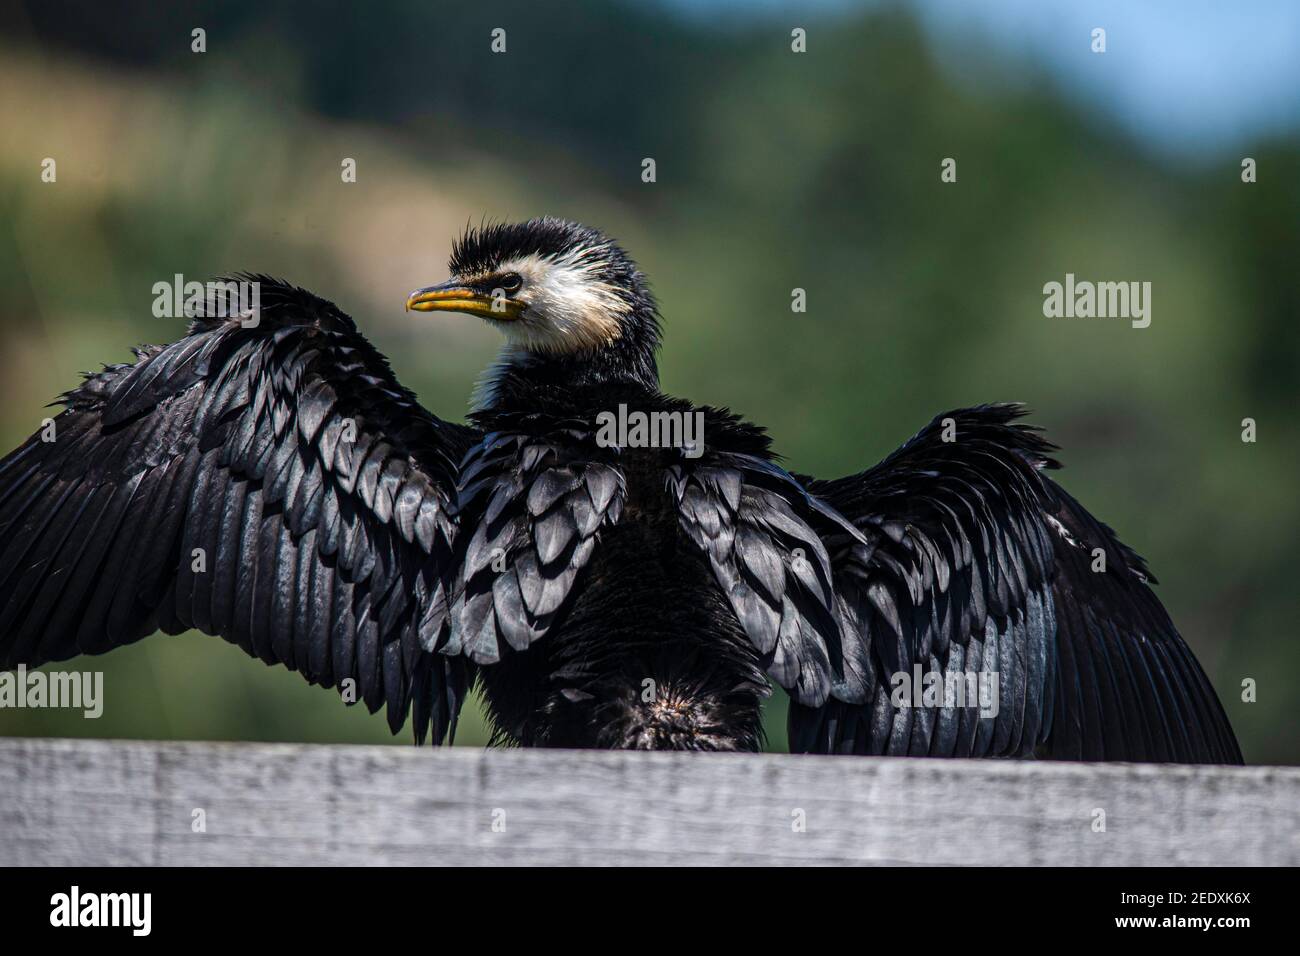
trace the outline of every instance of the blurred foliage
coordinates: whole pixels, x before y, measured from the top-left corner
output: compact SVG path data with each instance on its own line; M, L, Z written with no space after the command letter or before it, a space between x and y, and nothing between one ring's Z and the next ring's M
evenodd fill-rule
M1048 78L973 48L956 81L904 9L801 15L811 52L793 56L785 20L698 17L687 23L652 5L497 3L455 9L415 2L364 5L236 2L176 6L50 2L5 8L0 81L0 444L9 449L40 425L43 404L99 363L125 360L127 345L176 338L181 324L150 317L154 282L244 269L278 273L336 300L358 320L431 409L454 418L498 344L488 328L403 314L404 292L444 277L448 242L469 221L550 213L587 221L619 235L652 279L666 317L665 389L733 408L768 426L792 467L826 476L856 471L880 458L940 410L987 400L1026 400L1064 451L1064 483L1149 560L1162 581L1160 595L1213 678L1251 762L1298 762L1297 691L1297 392L1300 388L1300 141L1210 143L1184 164L1152 157L1102 119L1069 106ZM57 711L0 711L0 734L389 742L385 723L280 669L268 669L217 639L159 637L71 667L103 667L108 706L98 722ZM1153 325L1138 331L1123 321L1044 319L1041 287L1065 276L1152 282ZM458 743L486 740L480 715L467 709ZM784 747L783 700L772 702L771 745ZM1259 160L1259 184L1240 183L1240 156ZM489 53L489 30L506 26L508 54ZM40 183L40 159L58 159L58 184ZM940 159L958 158L958 183L940 183ZM808 314L790 314L791 288L807 289ZM207 29L208 53L190 53L192 27ZM1259 703L1239 701L1244 677L1259 681ZM658 183L640 182L642 157L657 159ZM341 158L357 159L358 182L340 182ZM1259 422L1259 443L1241 442L1242 418Z

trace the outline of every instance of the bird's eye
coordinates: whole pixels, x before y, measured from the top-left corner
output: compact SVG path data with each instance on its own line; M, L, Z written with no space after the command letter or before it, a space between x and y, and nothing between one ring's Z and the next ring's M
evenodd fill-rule
M521 276L516 273L508 273L499 278L498 285L501 289L508 294L512 294L518 291L522 287L523 281Z

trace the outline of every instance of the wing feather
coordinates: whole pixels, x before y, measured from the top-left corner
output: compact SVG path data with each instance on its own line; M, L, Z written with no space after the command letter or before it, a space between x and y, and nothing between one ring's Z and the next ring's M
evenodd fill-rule
M1017 420L1021 407L1000 404L950 412L939 417L881 464L862 474L832 481L805 480L808 492L848 518L868 541L867 547L838 532L828 537L844 643L845 680L821 709L796 699L791 708L791 739L805 750L974 756L1051 756L1056 758L1240 763L1240 750L1214 690L1149 586L1155 582L1143 561L1043 472L1056 466L1050 445ZM928 677L978 672L998 679L997 715L977 711L897 707L889 700L889 673L906 672L914 661ZM888 740L878 732L886 710L894 715ZM955 440L944 440L945 421L956 428ZM861 676L879 668L872 687Z
M63 397L52 442L39 433L0 462L0 667L63 660L80 653L101 653L161 629L173 633L192 628L221 636L255 656L302 672L309 681L343 689L349 677L370 710L387 705L390 724L404 721L412 691L434 697L417 705L417 735L424 736L432 719L437 740L450 728L467 679L466 667L414 666L446 635L439 604L454 526L447 513L459 460L479 436L471 429L441 421L420 407L346 315L326 301L272 279L249 277L261 282L262 321L253 329L227 319L197 319L179 342L138 349L135 363L109 366Z

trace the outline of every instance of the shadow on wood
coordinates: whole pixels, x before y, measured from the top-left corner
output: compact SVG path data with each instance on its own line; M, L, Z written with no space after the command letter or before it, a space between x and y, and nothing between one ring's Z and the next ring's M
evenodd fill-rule
M0 739L0 865L407 864L818 864L1295 865L1300 859L1300 768L1241 768L577 751L480 751L471 749Z

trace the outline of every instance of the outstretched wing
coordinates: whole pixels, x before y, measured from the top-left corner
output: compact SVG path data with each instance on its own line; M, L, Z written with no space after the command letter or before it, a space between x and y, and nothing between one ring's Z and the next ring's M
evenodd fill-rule
M824 708L791 705L791 748L804 751L947 756L1043 755L1063 759L1240 763L1242 757L1227 719L1207 678L1149 586L1154 581L1142 560L1046 475L1053 447L1015 419L1024 413L1019 405L993 405L957 411L940 416L886 460L865 473L831 481L810 480L807 488L850 519L868 541L828 539L836 574L837 608L845 636L843 677ZM937 706L894 706L890 699L897 671L906 673L909 692L936 675L975 691L977 700L940 699ZM979 675L996 676L997 695L981 710L978 704Z
M390 726L399 728L415 693L418 737L432 724L439 741L456 717L467 679L464 662L426 652L442 619L433 609L446 606L440 576L454 528L446 513L457 463L476 433L433 417L395 379L386 361L333 304L272 279L245 277L260 284L260 316L255 325L235 314L195 320L187 336L171 345L139 349L136 363L108 367L62 398L65 411L0 463L0 668L106 652L160 630L173 634L192 628L220 636L269 663L281 663L315 683L353 691L373 712L386 702Z

